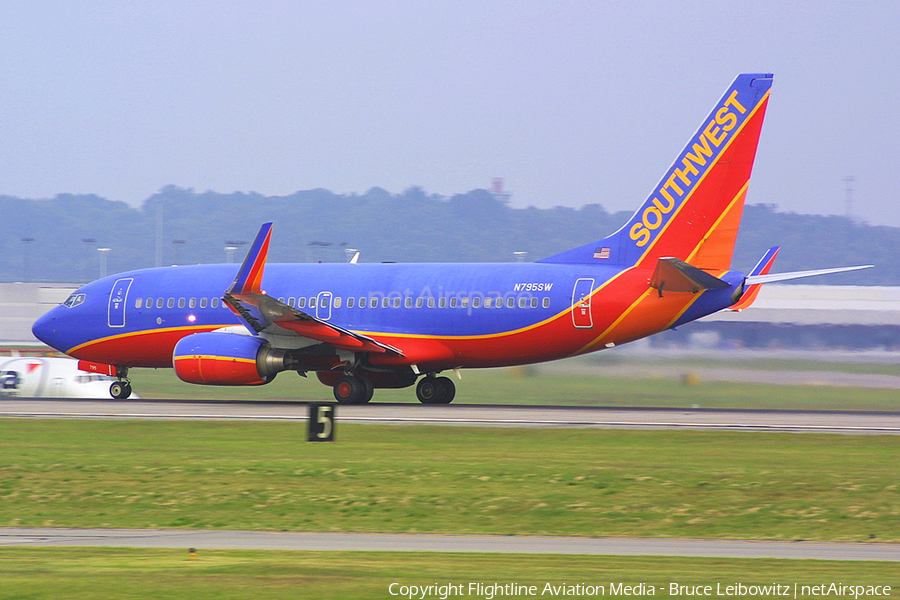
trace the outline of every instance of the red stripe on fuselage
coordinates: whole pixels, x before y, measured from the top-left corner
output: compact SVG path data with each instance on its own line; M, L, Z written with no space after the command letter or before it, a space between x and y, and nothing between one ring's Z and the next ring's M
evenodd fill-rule
M188 327L146 330L95 340L70 349L65 353L76 358L126 367L172 368L174 347L181 338L194 333L213 331L225 325L213 325L202 327Z

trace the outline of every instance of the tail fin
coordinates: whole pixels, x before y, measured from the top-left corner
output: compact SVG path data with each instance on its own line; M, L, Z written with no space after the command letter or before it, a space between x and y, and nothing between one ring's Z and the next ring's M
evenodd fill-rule
M769 74L743 74L738 76L692 138L649 197L628 222L620 230L604 239L542 260L537 262L654 266L661 257L676 257L704 270L729 270L731 259L773 76Z

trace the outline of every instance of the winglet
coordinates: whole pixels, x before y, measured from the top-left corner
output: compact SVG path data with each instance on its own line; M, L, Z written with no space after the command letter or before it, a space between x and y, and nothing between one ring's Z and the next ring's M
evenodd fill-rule
M261 294L261 283L266 262L273 223L269 222L262 225L232 285L228 290L226 294Z
M776 246L768 249L766 252L751 271L748 278L768 274L781 247ZM762 286L758 283L749 285L744 291L739 300L728 309L732 311L740 312L749 307L756 299Z

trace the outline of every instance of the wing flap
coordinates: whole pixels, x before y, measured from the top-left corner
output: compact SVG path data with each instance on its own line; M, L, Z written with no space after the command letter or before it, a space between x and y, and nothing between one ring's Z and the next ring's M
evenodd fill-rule
M249 329L257 334L265 333L282 335L291 334L321 342L339 349L371 353L388 353L403 357L403 352L399 349L366 336L327 322L289 306L264 294L226 294L223 299L232 311L241 318Z

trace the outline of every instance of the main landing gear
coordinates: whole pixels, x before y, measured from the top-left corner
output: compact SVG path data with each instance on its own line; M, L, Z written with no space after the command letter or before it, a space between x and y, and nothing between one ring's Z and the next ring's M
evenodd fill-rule
M366 404L372 399L374 392L374 387L371 381L364 377L358 377L351 375L345 375L338 379L333 386L333 390L334 396L337 402L343 404Z
M455 386L451 379L444 377L436 377L432 375L428 375L420 380L416 389L416 395L420 402L424 404L449 404L455 398Z
M346 374L337 379L333 385L333 393L337 402L343 404L366 404L372 399L374 391L373 381L362 375ZM455 398L455 385L448 377L436 377L433 373L420 379L416 388L416 395L419 401L424 404L448 404ZM385 385L385 381L379 380L379 387L405 387L412 384L415 378L410 373L410 380L399 385ZM376 378L381 374L375 373Z

